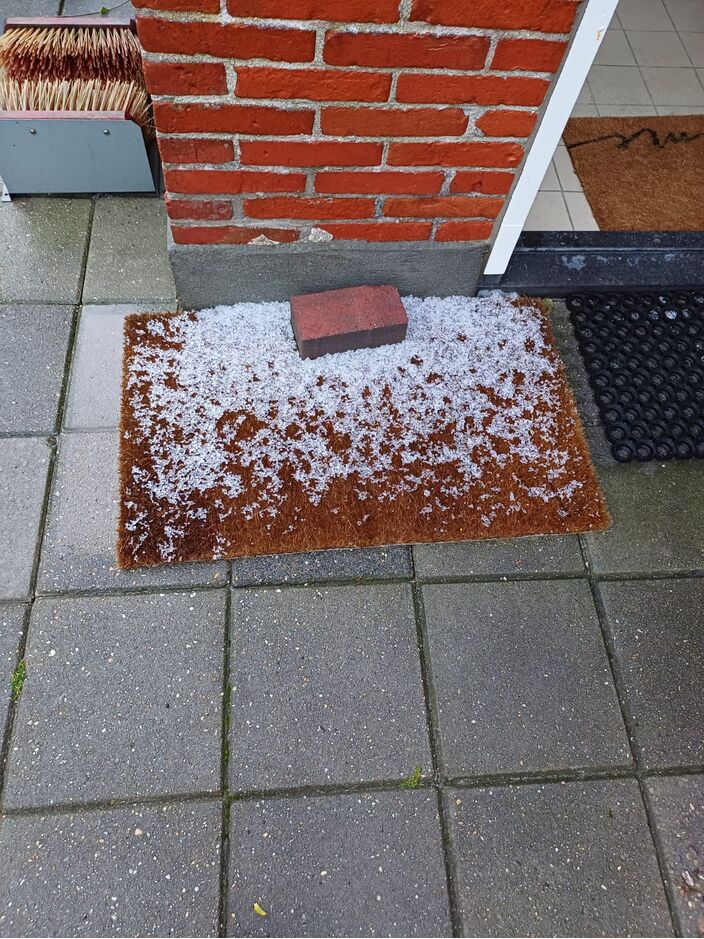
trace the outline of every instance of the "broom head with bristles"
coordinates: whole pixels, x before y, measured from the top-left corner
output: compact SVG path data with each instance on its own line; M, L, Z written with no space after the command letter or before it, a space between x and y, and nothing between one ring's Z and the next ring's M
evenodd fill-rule
M16 112L27 111L63 111L82 112L99 111L124 112L144 129L146 135L151 138L154 134L149 96L143 86L133 82L106 82L96 79L65 81L44 80L19 82L0 76L0 110Z
M37 18L32 20L9 20L0 39L0 67L8 78L18 81L92 79L143 84L141 49L136 35L128 24L112 21L87 21L84 26L80 19Z
M0 111L121 111L142 126L149 137L154 134L150 101L144 83L139 42L130 24L108 20L48 18L9 19L0 40Z

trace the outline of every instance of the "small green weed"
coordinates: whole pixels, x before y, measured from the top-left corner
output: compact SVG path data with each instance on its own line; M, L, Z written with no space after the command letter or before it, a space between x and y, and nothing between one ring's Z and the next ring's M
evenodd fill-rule
M27 674L27 667L26 662L23 658L16 667L12 675L11 682L11 693L13 701L18 701L20 697Z
M401 782L401 787L405 789L415 789L419 787L422 779L422 767L419 765L415 767L413 772Z

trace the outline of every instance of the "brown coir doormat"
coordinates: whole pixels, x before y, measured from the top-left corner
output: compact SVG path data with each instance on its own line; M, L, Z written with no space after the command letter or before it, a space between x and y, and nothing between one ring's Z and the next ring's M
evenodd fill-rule
M704 201L701 197L704 174L704 116L688 116L609 118L574 118L568 122L563 137L597 223L602 230L649 231L704 230Z
M408 338L399 344L303 360L297 354L287 303L246 304L178 315L138 314L126 319L121 439L121 503L118 558L123 567L341 547L488 538L604 529L609 519L552 336L547 313L535 302L514 303L497 295L490 298L404 299L409 318Z

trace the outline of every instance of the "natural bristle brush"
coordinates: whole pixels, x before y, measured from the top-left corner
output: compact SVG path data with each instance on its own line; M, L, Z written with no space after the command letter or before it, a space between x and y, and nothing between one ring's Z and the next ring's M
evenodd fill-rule
M140 46L132 24L92 18L53 18L9 19L0 40L0 111L125 111L151 136L153 132L149 98L144 84Z
M85 79L98 78L109 81L142 81L141 50L136 36L130 24L101 19L69 18L38 18L34 19L9 19L0 41L0 66L9 78L19 81L42 78L64 80L78 78Z

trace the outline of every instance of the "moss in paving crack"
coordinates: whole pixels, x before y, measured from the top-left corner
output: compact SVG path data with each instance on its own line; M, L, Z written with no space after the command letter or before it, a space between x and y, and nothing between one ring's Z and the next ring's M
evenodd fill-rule
M405 789L415 789L419 787L422 779L422 767L419 765L415 767L413 772L401 782L401 787Z
M27 667L26 662L23 658L16 667L12 675L11 682L11 693L13 701L18 701L20 697L27 674Z
M223 738L222 745L222 755L223 765L226 769L229 761L229 737L231 717L231 683L228 677L225 682L223 694L223 723L222 734Z

